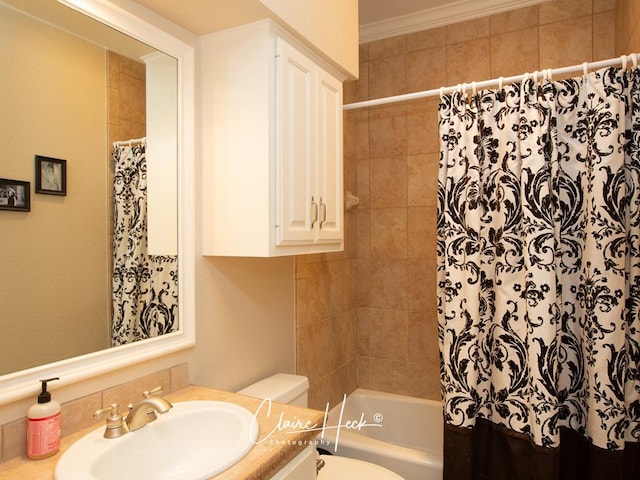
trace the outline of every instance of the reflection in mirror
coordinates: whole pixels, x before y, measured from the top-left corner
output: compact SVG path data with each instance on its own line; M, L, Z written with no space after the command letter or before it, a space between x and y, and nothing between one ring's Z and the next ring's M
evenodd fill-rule
M0 0L0 69L0 102L4 109L0 121L0 177L32 184L30 212L0 211L0 328L0 376L174 331L178 328L177 216L177 60L51 0ZM66 196L35 193L35 155L66 160Z

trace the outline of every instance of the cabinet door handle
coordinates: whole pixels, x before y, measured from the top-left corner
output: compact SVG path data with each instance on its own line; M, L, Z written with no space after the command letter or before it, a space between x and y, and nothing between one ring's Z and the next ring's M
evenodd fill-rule
M313 197L312 196L311 203L311 228L313 229L314 226L318 219L318 205L315 201Z
M320 228L322 228L323 224L326 222L327 218L327 208L326 204L322 201L322 198L320 198Z

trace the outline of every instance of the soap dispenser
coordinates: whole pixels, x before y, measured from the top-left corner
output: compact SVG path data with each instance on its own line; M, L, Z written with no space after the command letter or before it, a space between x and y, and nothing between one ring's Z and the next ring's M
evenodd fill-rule
M60 379L56 377L40 380L42 389L37 398L37 403L33 404L28 410L27 415L27 456L32 459L41 459L49 457L53 455L59 451L60 445L61 425L60 404L56 401L51 399L51 395L47 390L47 384L52 381Z

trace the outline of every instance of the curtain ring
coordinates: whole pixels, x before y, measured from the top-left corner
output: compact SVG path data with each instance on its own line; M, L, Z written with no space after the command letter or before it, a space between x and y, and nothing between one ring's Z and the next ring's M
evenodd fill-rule
M444 87L440 87L440 92L439 90L440 95L440 99L442 100L444 96Z
M622 64L622 69L625 70L627 69L627 63L628 57L625 55L620 56Z
M553 71L550 67L548 70L547 68L548 76L548 80L551 81L552 81Z
M501 77L503 76L499 77L498 82L498 86L501 91L503 88L503 77Z
M585 84L589 83L590 82L589 78L589 74L588 69L589 71L589 66L588 62L584 62L582 66L583 66L583 80Z
M633 68L636 69L638 65L637 53L633 53L631 56L633 65Z
M472 83L472 95L475 96L476 96L476 91L477 93L476 87L476 83L474 80Z

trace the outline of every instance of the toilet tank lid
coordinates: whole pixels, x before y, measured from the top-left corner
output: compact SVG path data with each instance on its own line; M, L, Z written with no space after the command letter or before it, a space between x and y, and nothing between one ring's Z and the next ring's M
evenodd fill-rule
M237 393L245 395L252 396L264 399L267 398L282 403L288 403L307 391L309 387L309 382L307 376L296 375L292 374L278 373L252 384Z

